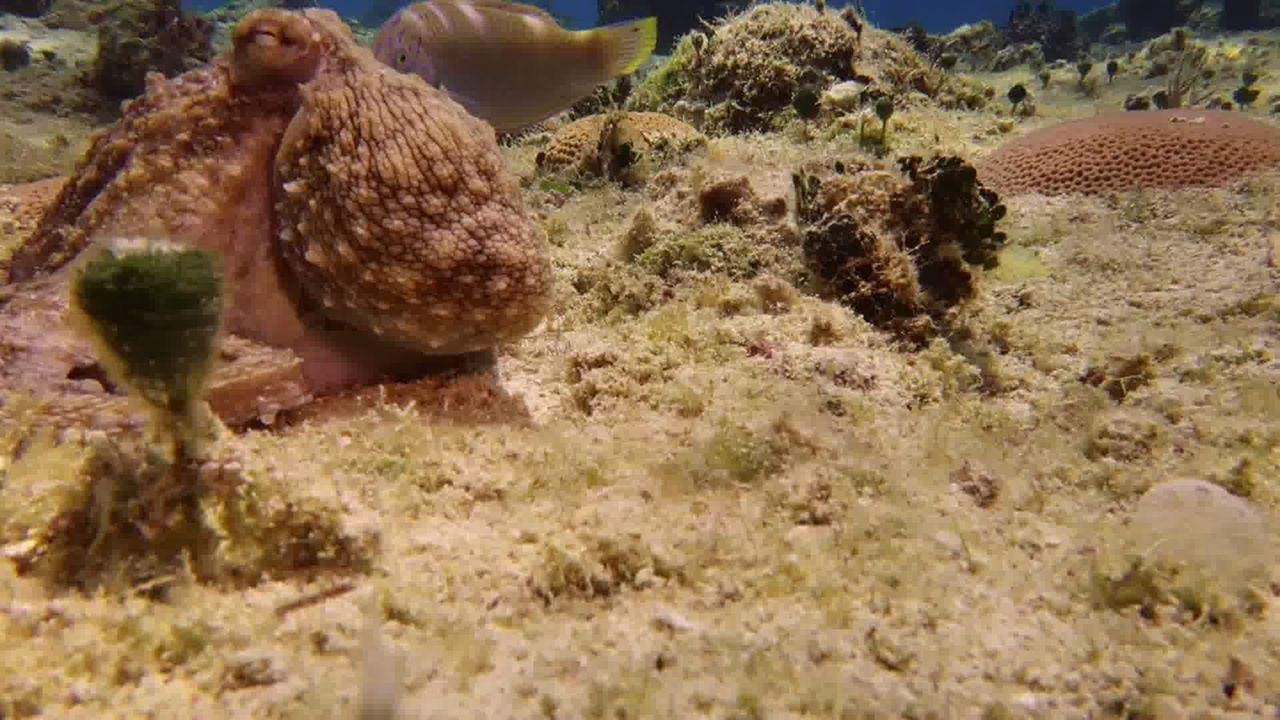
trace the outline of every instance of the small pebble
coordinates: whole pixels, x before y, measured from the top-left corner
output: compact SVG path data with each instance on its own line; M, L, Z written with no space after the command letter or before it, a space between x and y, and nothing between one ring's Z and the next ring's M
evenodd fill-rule
M26 43L11 39L1 39L0 44L0 67L9 72L16 71L30 64L31 60L30 50Z
M1200 480L1180 479L1160 483L1151 488L1139 499L1132 518L1131 532L1138 549L1154 559L1182 564L1225 585L1245 584L1257 579L1264 571L1268 560L1270 542L1263 516L1248 500L1234 495L1218 485Z
M656 607L653 619L654 625L662 629L673 631L687 631L696 629L698 626L673 609L664 605Z

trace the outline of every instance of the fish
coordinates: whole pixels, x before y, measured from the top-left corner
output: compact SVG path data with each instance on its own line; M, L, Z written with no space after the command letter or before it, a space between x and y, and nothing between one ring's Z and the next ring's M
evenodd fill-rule
M550 118L593 92L600 85L635 71L653 52L657 39L657 18L649 17L578 31L563 28L547 10L531 5L501 0L424 0L400 9L380 27L372 48L377 60L401 72L415 74L447 94L471 114L490 123L498 132L511 133Z

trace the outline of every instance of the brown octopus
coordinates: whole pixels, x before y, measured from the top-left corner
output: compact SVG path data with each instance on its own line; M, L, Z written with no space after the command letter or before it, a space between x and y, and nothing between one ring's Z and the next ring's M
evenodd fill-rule
M401 74L377 62L332 11L265 9L248 14L233 31L233 51L209 65L169 80L151 75L145 95L128 105L121 120L100 134L30 236L9 259L8 286L0 290L0 389L31 386L54 393L97 376L83 344L72 340L60 319L70 261L90 243L115 237L163 235L222 255L227 288L223 371L213 379L214 401L222 384L245 384L223 416L250 413L255 387L287 404L361 384L417 375L435 364L431 358L489 351L528 332L539 322L550 302L551 273L544 234L522 209L516 182L504 167L493 130L416 76Z

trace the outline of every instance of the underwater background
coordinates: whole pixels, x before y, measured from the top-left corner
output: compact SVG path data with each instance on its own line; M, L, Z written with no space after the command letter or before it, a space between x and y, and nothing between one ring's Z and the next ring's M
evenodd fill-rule
M871 0L849 3L837 0L827 4L835 9L851 3L860 8L868 19L879 26L887 27L918 23L930 32L946 32L962 24L987 19L1002 23L1016 4L1018 0L978 0L963 2L949 2L945 0ZM544 0L534 3L567 20L573 28L593 27L597 22L599 14L596 0ZM386 2L377 3L366 0L320 0L316 5L330 8L349 18L362 18L385 13ZM1059 9L1085 12L1109 4L1104 0L1063 0L1054 4ZM184 0L183 7L199 10L211 10L223 4L220 0Z

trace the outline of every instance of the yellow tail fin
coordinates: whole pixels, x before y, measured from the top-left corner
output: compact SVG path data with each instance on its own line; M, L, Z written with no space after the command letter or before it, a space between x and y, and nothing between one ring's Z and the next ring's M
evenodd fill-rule
M609 77L614 77L634 72L652 54L657 42L657 17L649 17L641 19L614 24L596 28L591 31L598 34L605 50L605 68Z

